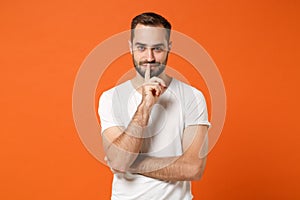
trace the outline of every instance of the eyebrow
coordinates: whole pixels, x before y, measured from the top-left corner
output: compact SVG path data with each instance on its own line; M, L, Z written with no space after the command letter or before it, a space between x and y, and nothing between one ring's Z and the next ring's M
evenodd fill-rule
M153 47L166 46L162 43L158 43L160 44L155 44L150 47ZM148 46L146 44L138 42L137 43L136 41L135 46L139 45L144 46Z

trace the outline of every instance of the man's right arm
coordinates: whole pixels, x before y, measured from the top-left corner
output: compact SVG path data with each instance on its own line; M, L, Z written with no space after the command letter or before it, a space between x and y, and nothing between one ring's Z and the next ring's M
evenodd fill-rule
M138 155L143 142L143 135L144 129L147 125L150 113L150 108L146 107L143 101L138 107L131 121L125 130L121 127L111 127L107 129L103 133L103 141L104 147L106 154L107 160L111 168L115 170L123 172L127 171L133 162L134 162Z
M150 78L150 66L148 66L145 73L145 81L142 87L142 100L137 109L125 131L123 127L119 127L115 126L107 129L103 132L103 143L106 154L107 160L110 167L117 171L126 172L137 158L143 142L143 133L146 126L147 126L151 110L153 106L157 101L159 97L163 92L166 87L166 85L164 81L156 77Z

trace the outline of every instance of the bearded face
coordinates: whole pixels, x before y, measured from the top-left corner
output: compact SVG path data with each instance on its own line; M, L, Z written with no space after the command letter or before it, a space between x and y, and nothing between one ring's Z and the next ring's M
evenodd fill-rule
M150 77L158 76L165 71L168 58L169 47L169 43L166 34L166 29L159 27L147 26L138 24L134 31L134 35L133 40L131 43L131 49L133 62L136 70L141 77L145 77L145 72L147 67L150 66Z

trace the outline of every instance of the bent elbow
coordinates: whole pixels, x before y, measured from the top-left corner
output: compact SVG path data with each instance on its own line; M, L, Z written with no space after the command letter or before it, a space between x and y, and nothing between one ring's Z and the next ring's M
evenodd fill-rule
M205 166L205 163L203 162L199 162L192 164L190 167L189 178L188 176L189 180L193 181L200 180L203 174Z
M108 156L107 154L107 164L108 164L110 168L115 169L113 170L120 172L124 172L122 173L129 171L130 168L133 162L135 161L136 157L137 156L130 156L122 154L118 154L113 156L112 155Z
M202 178L203 172L202 170L198 170L197 172L196 170L196 173L192 175L191 180L194 181L200 180Z
M127 172L130 166L130 163L123 159L114 158L112 159L108 159L107 162L108 166L114 170L115 171L124 173Z
M114 171L124 173L128 170L128 167L123 163L115 162L113 161L108 164L110 168L112 168Z

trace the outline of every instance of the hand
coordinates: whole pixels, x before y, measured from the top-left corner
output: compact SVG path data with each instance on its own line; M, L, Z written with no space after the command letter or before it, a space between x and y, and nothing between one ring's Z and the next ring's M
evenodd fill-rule
M150 65L148 65L145 72L145 76L144 83L142 86L142 102L144 102L146 106L150 108L157 102L160 95L165 91L166 87L166 86L165 82L161 79L157 77L152 77L150 80Z

